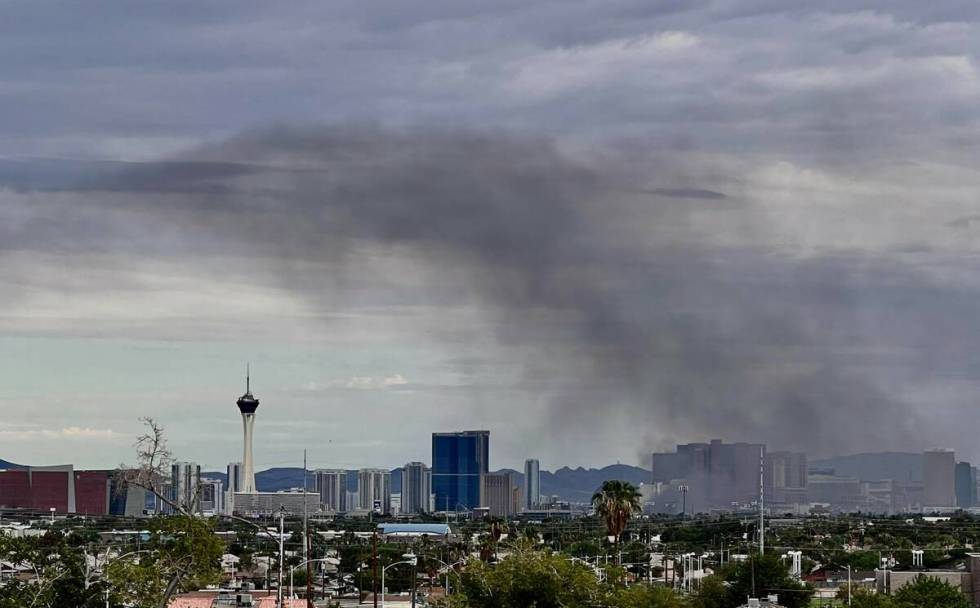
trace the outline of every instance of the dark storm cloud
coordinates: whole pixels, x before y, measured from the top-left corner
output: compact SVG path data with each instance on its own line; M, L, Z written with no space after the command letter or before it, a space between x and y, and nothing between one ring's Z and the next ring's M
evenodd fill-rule
M542 401L567 438L593 430L661 443L722 436L827 452L910 446L955 435L962 447L974 445L949 404L971 402L980 373L972 354L978 279L970 263L979 187L972 173L978 141L980 7L976 2L704 0L586 0L574 2L291 2L288 10L260 1L128 5L99 0L81 5L7 1L0 10L0 260L11 287L3 304L30 299L39 282L69 301L80 292L100 294L122 278L85 271L92 254L108 269L136 267L126 280L156 284L138 271L163 258L224 279L229 261L244 260L259 288L284 288L327 317L338 302L451 309L478 302L505 354L459 349L461 375L486 386L495 361L520 361L524 376L512 384L524 397L500 406L515 420ZM404 281L364 275L364 245L400 260ZM473 337L455 325L430 329L443 342L457 346ZM246 129L273 124L376 125L343 129ZM31 259L49 254L72 272L35 271ZM974 383L953 389L934 380L952 376ZM930 435L924 417L948 431Z
M970 69L978 51L977 10L973 3L851 2L775 2L592 0L577 2L429 2L424 7L393 2L293 2L288 11L257 2L180 3L163 8L119 8L114 2L59 6L33 2L5 2L0 23L0 153L150 157L193 142L223 138L250 126L278 122L376 121L389 125L459 125L479 129L490 126L593 138L613 134L654 138L664 146L755 154L776 153L795 158L864 162L967 145L962 134L974 124L977 85Z
M162 161L147 163L116 161L94 161L33 158L0 159L0 185L19 192L41 191L50 192L68 191L73 192L96 191L105 192L167 192L174 188L187 192L200 192L206 189L221 189L221 179L254 173L260 170L273 171L273 167L253 167L243 164L199 161L191 162L174 161L170 162ZM171 180L170 175L180 175L180 180Z
M656 166L635 174L611 155L596 163L570 159L545 140L495 135L386 131L374 129L279 129L250 133L167 162L148 163L88 180L71 204L94 211L139 213L83 236L70 209L60 221L71 227L50 232L50 222L23 232L17 246L49 247L77 240L82 250L106 240L138 257L151 251L175 256L194 249L277 259L274 270L254 279L286 288L318 307L325 306L332 279L312 276L297 263L316 260L343 269L355 240L410 248L437 270L437 284L421 286L433 305L444 306L475 297L495 323L498 342L523 353L525 374L519 389L550 402L552 425L568 430L618 425L621 418L646 427L648 437L716 435L734 439L764 439L777 446L832 453L877 445L915 445L916 407L877 385L879 377L859 364L868 326L861 316L887 309L890 289L929 285L917 272L883 259L845 256L799 261L772 255L763 248L721 246L684 227L703 206L679 206L668 200L676 196L712 201L725 196L707 188L643 188ZM766 218L754 205L716 208L718 226L737 218L763 237ZM138 240L148 228L181 234L179 242ZM896 322L872 331L873 337L909 335ZM656 236L656 226L673 226L669 240ZM898 337L896 368L908 366ZM642 230L634 235L623 234L623 220ZM659 194L663 203L649 202L649 191ZM101 184L105 192L89 192L91 184Z
M724 193L708 190L700 189L678 188L660 188L649 190L650 193L669 197L714 200L722 200L728 198Z
M975 224L980 223L980 215L971 215L956 218L947 222L946 225L951 228L964 229L972 228Z

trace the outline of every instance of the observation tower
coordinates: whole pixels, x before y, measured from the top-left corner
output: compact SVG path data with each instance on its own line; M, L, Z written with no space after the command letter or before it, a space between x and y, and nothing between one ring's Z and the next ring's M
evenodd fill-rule
M237 405L242 415L244 436L244 444L242 466L242 480L241 493L256 493L252 447L255 413L259 405L259 400L254 397L250 390L250 371L247 369L246 380L246 393L237 400Z

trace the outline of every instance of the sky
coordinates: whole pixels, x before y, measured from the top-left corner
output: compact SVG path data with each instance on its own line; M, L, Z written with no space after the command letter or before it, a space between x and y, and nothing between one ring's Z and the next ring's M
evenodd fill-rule
M132 460L143 416L162 423L175 456L216 470L241 457L241 425L236 406L248 362L259 405L255 444L257 468L300 465L304 448L313 467L395 466L429 458L431 432L489 428L494 469L540 458L542 467L649 464L649 452L716 437L823 455L946 447L975 462L980 329L980 154L980 6L973 1L916 2L663 0L289 2L49 3L9 0L0 6L0 457L19 463L110 467Z

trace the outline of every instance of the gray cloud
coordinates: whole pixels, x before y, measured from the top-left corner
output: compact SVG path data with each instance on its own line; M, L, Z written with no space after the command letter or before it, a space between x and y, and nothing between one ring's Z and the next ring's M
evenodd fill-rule
M723 193L710 190L683 188L657 188L649 191L650 193L669 197L680 198L702 199L709 200L722 200L728 197Z
M971 450L974 442L958 423L980 380L971 342L980 279L971 261L979 249L972 232L980 181L974 173L978 125L980 10L975 2L831 2L586 0L579 2L427 2L425 6L355 1L291 3L289 11L260 2L184 3L163 8L9 2L0 23L0 278L5 288L0 317L5 332L195 338L230 331L216 320L288 309L337 330L339 320L370 309L355 331L375 344L411 325L446 351L460 382L419 378L417 386L471 386L469 413L499 412L502 421L525 420L543 410L548 427L519 430L525 445L570 443L609 458L621 444L652 446L718 435L826 452L944 443ZM252 331L304 333L275 319L253 324ZM243 294L234 307L220 298L226 290ZM552 447L567 461L579 457L573 448Z
M964 216L956 218L947 222L946 225L952 228L963 229L972 228L976 223L980 222L980 215L971 215L969 216Z
M636 174L609 149L591 161L567 156L545 139L447 132L282 128L249 133L166 162L146 163L81 182L80 191L67 193L61 179L51 181L66 200L59 220L21 229L17 247L88 249L106 241L137 256L221 253L270 259L250 280L287 289L321 311L334 306L338 277L313 276L303 263L325 263L342 277L358 242L409 249L431 270L412 297L427 305L450 308L476 301L491 321L497 343L524 371L513 387L527 399L548 403L548 423L561 435L607 441L620 434L647 448L677 439L718 435L733 439L764 439L775 445L826 453L922 444L920 409L887 383L930 358L955 362L955 322L969 323L967 311L948 299L943 309L919 301L937 287L926 274L895 260L861 253L793 259L762 246L773 237L763 207L747 201L738 206L679 206L669 200L676 196L713 200L712 188L656 189L663 202L652 201L643 186L656 165ZM725 244L732 223L752 226L743 245ZM84 233L78 219L127 214ZM943 316L952 320L951 333L921 330ZM470 374L490 376L494 361L466 365ZM139 240L153 228L177 239ZM480 381L462 401L481 403ZM619 151L635 159L635 147ZM373 297L391 298L382 288Z
M188 142L220 139L256 123L366 121L395 125L454 125L480 129L490 126L591 138L640 135L666 146L755 154L777 153L799 160L875 163L885 158L931 155L943 157L970 145L965 133L975 121L978 10L966 2L932 7L910 2L823 2L817 11L810 2L660 2L591 0L582 2L486 3L435 2L409 9L397 3L295 2L287 12L253 2L185 4L182 11L122 10L108 3L75 7L23 2L8 3L0 30L0 109L4 116L0 152L61 155L148 156L185 147Z

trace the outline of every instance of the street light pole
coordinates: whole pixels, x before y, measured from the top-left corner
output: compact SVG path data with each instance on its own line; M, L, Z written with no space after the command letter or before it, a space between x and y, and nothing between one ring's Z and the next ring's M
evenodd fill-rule
M110 562L114 562L123 558L144 553L150 553L153 551L147 550L138 550L119 555L110 560L108 551L107 550L106 560L102 567L102 577L101 577L104 587L105 607L109 608L110 586L107 576L107 570Z
M390 568L402 564L409 564L413 565L413 573L415 572L414 567L417 566L417 556L413 554L409 553L402 556L406 560L393 563L386 566L381 569L381 608L385 608L385 597L386 593L384 580L385 578L385 572ZM414 601L414 585L413 587L413 603Z
M413 571L412 569L412 577L411 600L411 608L416 608L416 600L417 578L417 565L418 561L417 557L412 560Z
M377 552L377 530L375 529L372 539L372 580L373 602L374 608L378 608L378 601L377 592L378 594L377 583L378 557Z
M445 594L448 598L449 592L449 576L452 568L467 561L466 557L451 564L448 564L444 561L440 559L432 557L427 557L427 559L431 559L440 563L446 567L445 590ZM578 559L573 557L572 560Z
M308 566L314 563L326 562L329 558L317 558L315 559L310 559L291 567L289 574L289 599L293 599L295 594L294 591L293 577L296 569L304 566Z
M385 596L386 592L384 578L385 580L385 573L388 567L383 567L381 571L381 584L380 588L381 594L381 608L385 608ZM377 592L375 592L375 597L377 597ZM395 565L394 563L390 565Z
M307 498L308 494L307 471L308 467L307 458L307 450L304 449L303 474L303 530L304 558L307 564L307 591L306 596L308 608L311 606L311 592L310 581L311 577L309 539L308 516L308 511ZM291 600L293 590L291 588ZM292 569L290 574L292 578Z

